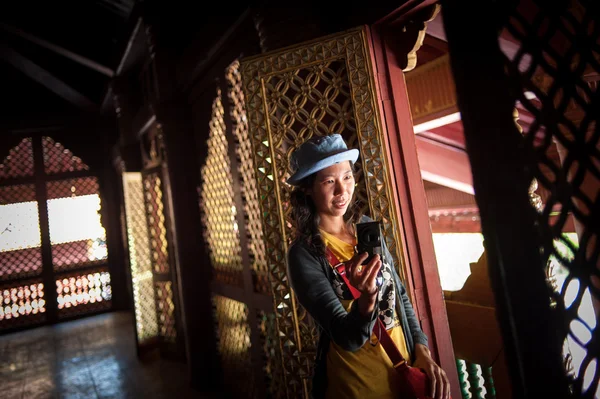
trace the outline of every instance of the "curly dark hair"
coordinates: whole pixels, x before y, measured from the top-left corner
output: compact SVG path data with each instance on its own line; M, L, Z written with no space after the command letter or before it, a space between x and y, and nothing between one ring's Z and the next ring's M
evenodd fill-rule
M299 241L304 241L308 246L310 251L319 256L324 256L326 249L319 230L320 218L317 212L316 207L311 197L307 192L313 187L316 177L316 173L308 176L299 182L299 185L292 191L290 199L292 210L292 218L295 223L295 231L294 242ZM360 220L360 208L358 202L354 197L344 217L350 232L354 232L354 224ZM354 173L354 166L352 166L353 171Z

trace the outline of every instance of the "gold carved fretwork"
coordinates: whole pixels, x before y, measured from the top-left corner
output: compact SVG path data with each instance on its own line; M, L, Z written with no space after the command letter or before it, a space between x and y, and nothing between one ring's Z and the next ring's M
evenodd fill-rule
M448 55L445 55L421 66L406 74L406 81L412 116L414 126L436 118L458 112L456 94L456 90L453 78Z
M405 73L412 70L417 66L417 52L422 45L426 34L427 23L433 20L438 14L441 8L440 4L434 4L417 12L412 18L402 25L400 29L390 32L390 45L394 47L394 53L398 64Z
M249 135L246 111L244 105L244 96L242 86L242 80L239 61L235 60L227 69L225 76L228 88L227 96L230 102L230 117L232 121L233 131L236 141L235 151L239 160L238 165L244 212L248 220L246 228L247 234L247 248L251 261L251 266L254 276L254 289L258 292L268 294L270 290L268 279L268 269L265 256L264 240L262 230L260 210L254 165L253 161L251 143Z
M272 291L276 307L275 311L282 358L281 364L289 397L308 397L312 364L316 347L317 330L314 322L297 302L287 278L286 267L286 253L293 234L293 225L290 215L289 196L292 188L284 182L289 175L288 159L293 150L311 136L341 133L350 146L360 149L361 155L357 164L357 198L362 209L373 218L382 220L386 240L400 273L404 275L395 205L391 188L388 162L385 156L384 137L379 117L371 56L368 49L368 30L362 27L276 51L243 59L241 65L250 135L252 142L259 197L263 217L262 222Z
M242 249L240 243L240 237L236 217L238 210L235 205L234 198L234 183L232 179L228 144L226 139L224 114L221 91L218 87L212 107L212 115L209 126L208 153L206 160L201 172L202 180L201 198L202 202L202 218L204 237L210 249L210 254L215 280L227 284L243 287L243 278Z
M248 321L249 310L247 304L223 296L213 295L212 299L214 316L216 323L216 334L218 341L218 348L225 380L229 385L233 397L256 398L254 375L251 358L251 330Z
M140 172L126 172L122 175L124 198L125 214L127 226L127 240L129 252L129 264L131 276L132 292L135 314L137 339L139 344L143 344L157 337L159 333L156 305L154 298L154 289L152 267L152 254L148 239L149 235L144 198L144 192L142 176Z

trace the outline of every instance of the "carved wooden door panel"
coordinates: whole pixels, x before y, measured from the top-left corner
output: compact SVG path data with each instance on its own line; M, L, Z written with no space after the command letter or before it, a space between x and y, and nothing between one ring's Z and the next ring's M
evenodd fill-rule
M159 333L154 291L151 255L150 247L148 243L148 226L146 218L146 207L142 176L141 172L123 172L122 176L125 212L125 222L127 226L127 241L129 256L129 262L135 319L136 339L138 354L142 354L146 351L154 348L158 345Z
M600 13L596 2L582 0L547 2L530 0L499 2L487 0L476 2L477 13L487 18L474 18L464 23L465 12L472 11L472 2L443 1L442 10L469 156L473 172L476 197L479 206L489 265L511 376L513 396L521 398L556 397L597 398L600 393L598 358L598 316L600 312L599 222L600 189L598 116L600 69L600 34L596 24ZM576 234L569 234L569 224L574 224Z
M241 65L249 127L253 149L255 169L272 294L274 298L277 332L282 353L281 360L288 397L308 397L312 365L316 349L317 331L313 321L296 300L286 276L286 254L292 235L290 197L291 187L284 182L289 175L288 159L294 149L309 137L340 132L350 147L359 148L361 155L357 164L357 197L364 213L383 221L385 238L402 276L404 267L397 220L384 134L378 108L371 54L369 48L369 31L365 26L315 40L242 60Z
M178 295L178 281L175 267L169 196L168 174L162 139L162 132L159 124L155 123L143 134L141 146L142 150L143 168L140 172L124 172L122 177L129 257L129 264L132 281L132 287L137 347L139 355L158 347L163 356L180 359L184 358L183 342Z
M173 252L167 192L165 181L166 172L163 165L145 169L142 173L142 178L146 216L146 220L148 228L148 240L151 256L152 276L158 333L161 351L167 356L182 357L181 340L181 330L179 326L179 310L177 304L177 282L173 259Z

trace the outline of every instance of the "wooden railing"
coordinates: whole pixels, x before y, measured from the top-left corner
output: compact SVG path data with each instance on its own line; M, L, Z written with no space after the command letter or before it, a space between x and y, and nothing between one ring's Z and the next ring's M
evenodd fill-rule
M481 365L469 362L458 358L456 362L459 376L459 380L461 385L461 391L463 399L473 398L482 399L496 399L496 391L492 374L492 367L482 367Z

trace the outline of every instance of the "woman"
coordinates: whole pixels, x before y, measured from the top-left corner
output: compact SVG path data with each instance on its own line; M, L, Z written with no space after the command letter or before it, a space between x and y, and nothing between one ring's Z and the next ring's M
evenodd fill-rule
M353 166L359 155L358 149L348 149L339 133L328 136L314 138L302 144L291 156L290 163L293 175L286 181L295 187L291 199L297 234L288 252L288 273L290 281L300 303L309 313L319 326L320 336L313 380L313 397L318 398L399 398L397 387L399 374L394 370L391 361L373 333L378 317L384 322L385 327L403 356L414 367L419 367L427 373L431 384L432 397L442 399L449 398L449 383L444 371L432 360L427 345L427 338L420 327L405 289L394 269L389 251L385 247L382 260L377 254L368 264L362 265L368 254L355 254L354 222L371 220L348 211L353 201L355 185ZM355 301L343 280L332 268L326 257L327 248L345 265L346 273L351 285L360 291L360 297ZM384 278L379 288L376 280L380 269Z

